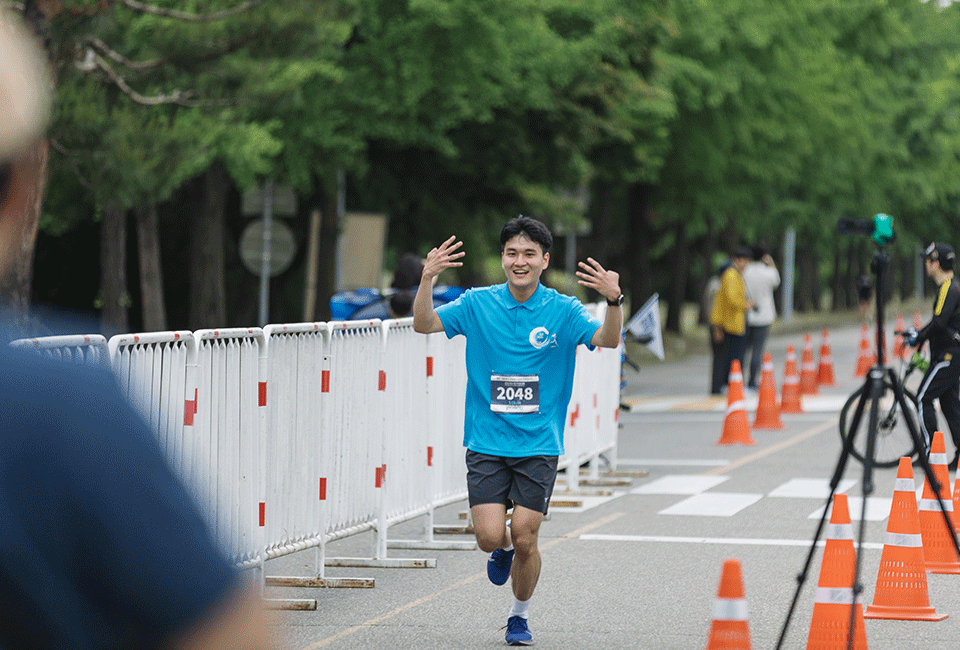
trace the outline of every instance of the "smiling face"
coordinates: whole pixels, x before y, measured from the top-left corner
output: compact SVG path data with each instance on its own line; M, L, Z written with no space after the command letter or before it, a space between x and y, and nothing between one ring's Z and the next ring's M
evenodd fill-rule
M511 294L519 301L523 302L533 294L537 288L543 271L548 267L549 259L549 253L544 253L539 243L532 240L525 234L521 233L507 240L504 246L502 254L502 267L505 272Z

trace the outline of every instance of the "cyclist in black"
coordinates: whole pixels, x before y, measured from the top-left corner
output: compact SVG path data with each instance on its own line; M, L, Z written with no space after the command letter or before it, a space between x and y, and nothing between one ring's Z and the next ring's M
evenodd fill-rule
M925 266L927 275L935 281L938 287L931 321L918 332L908 343L918 349L928 340L930 344L930 364L922 380L917 396L921 427L928 451L934 432L938 430L937 418L933 402L938 399L957 451L949 467L956 470L960 453L960 283L954 281L954 269L955 253L951 246L941 243L931 243L925 251Z

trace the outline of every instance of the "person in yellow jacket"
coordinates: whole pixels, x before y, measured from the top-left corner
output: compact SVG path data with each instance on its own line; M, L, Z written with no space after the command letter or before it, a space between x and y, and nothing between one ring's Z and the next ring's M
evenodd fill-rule
M755 304L748 297L742 274L750 259L750 251L740 246L731 253L731 266L726 269L721 277L720 287L713 304L710 318L711 332L715 342L722 345L719 358L724 359L724 374L728 373L734 359L738 360L742 368L746 347L746 313Z

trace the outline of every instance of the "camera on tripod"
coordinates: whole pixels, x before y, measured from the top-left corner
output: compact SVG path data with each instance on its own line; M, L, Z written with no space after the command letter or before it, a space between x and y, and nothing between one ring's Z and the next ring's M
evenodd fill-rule
M893 219L888 215L879 213L870 220L848 219L845 218L838 221L838 230L840 234L859 234L871 236L874 241L880 246L885 245L895 239L895 233L893 227Z

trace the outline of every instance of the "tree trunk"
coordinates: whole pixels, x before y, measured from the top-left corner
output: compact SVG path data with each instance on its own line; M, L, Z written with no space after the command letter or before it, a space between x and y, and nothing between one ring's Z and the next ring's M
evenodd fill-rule
M14 245L11 251L12 260L7 274L0 279L0 296L8 321L20 327L24 326L29 318L29 308L31 296L34 253L39 222L48 176L49 154L49 142L45 139L41 139L15 164L22 164L32 168L36 171L30 176L36 180L33 186L25 189L27 195L22 208L22 220L18 229L19 239Z
M836 312L844 308L845 297L843 289L843 278L841 270L843 263L842 247L839 242L834 242L833 265L831 280L832 291L831 304L831 311Z
M163 331L167 329L167 324L162 270L160 254L160 243L158 223L157 206L153 201L137 207L136 214L143 325L144 331Z
M100 253L101 279L100 285L101 309L101 331L105 337L129 331L128 310L130 299L127 289L126 270L126 211L118 207L108 207L103 210L100 231L101 248Z
M682 334L682 309L688 277L689 267L689 257L686 221L680 221L676 226L676 232L674 254L674 261L670 292L667 311L665 329L678 334Z
M317 199L321 216L320 227L318 266L318 273L315 286L316 295L313 319L321 321L330 320L330 299L336 291L336 253L339 230L336 191L329 191L320 178L317 184ZM331 186L336 186L334 181Z
M317 209L312 209L310 215L308 241L308 249L305 261L305 280L303 313L302 317L305 322L314 321L316 313L318 272L319 266L320 232L322 221L322 213Z
M613 233L614 195L614 186L610 181L600 180L596 184L598 207L592 242L595 258L601 261L610 268L616 268L613 255L619 255L622 251L614 249L611 243L622 240Z
M653 286L649 248L648 243L653 239L649 223L649 215L651 208L651 198L652 186L645 184L633 184L629 191L629 245L626 249L635 253L629 257L630 263L628 269L629 293L631 306L640 307L653 292Z
M713 218L708 214L703 217L707 227L707 231L703 241L703 246L701 252L704 262L704 270L698 286L698 294L700 297L700 307L698 321L699 325L707 325L709 320L710 312L713 304L707 304L706 297L706 291L708 283L716 270L714 266L714 258L716 250L716 241L713 230Z
M799 277L796 306L798 311L803 312L810 310L819 310L819 291L817 273L818 260L815 252L811 251L809 253L799 256L798 262L799 270Z
M225 169L218 163L214 163L204 174L202 186L201 212L197 217L192 233L190 323L191 330L226 326L224 232L225 206L229 183Z

